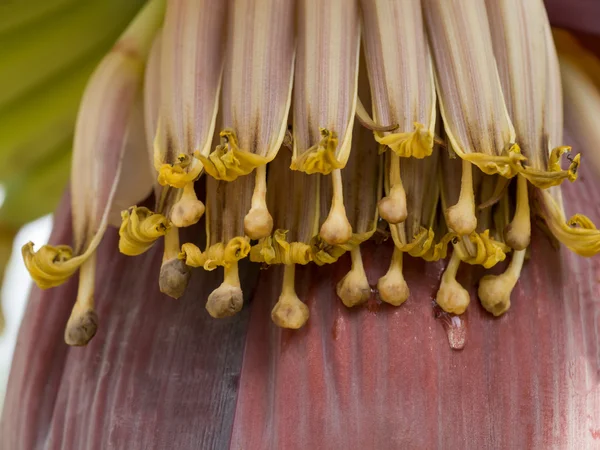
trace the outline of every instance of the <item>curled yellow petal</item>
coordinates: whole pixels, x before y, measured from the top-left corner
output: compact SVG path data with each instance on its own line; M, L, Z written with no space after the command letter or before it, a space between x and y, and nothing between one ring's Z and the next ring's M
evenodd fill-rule
M333 170L342 168L344 165L336 158L336 150L338 146L338 140L336 132L323 128L319 128L321 139L319 143L310 148L292 160L290 168L310 174L320 173L325 174L330 174Z
M190 156L183 154L179 154L177 158L177 162L173 164L161 163L157 164L158 176L158 182L163 186L170 186L178 188L183 188L200 176L203 166L198 161L194 161Z
M396 133L389 134L385 136L381 136L376 133L375 138L377 142L388 147L400 157L414 157L420 159L431 155L434 143L434 136L432 132L424 127L424 125L414 122L414 131L410 132Z
M197 153L197 156L204 165L204 170L210 175L216 179L228 181L233 181L240 176L249 174L255 168L268 162L268 158L240 149L236 135L234 131L230 129L226 129L220 132L221 143L207 157Z
M541 214L550 230L555 237L572 251L582 256L589 257L593 256L600 252L600 232L589 218L578 213L567 220L563 211L559 188L558 186L547 191L538 191L539 201L540 199Z
M187 266L196 267L202 267L206 270L210 271L215 269L220 266L227 267L246 257L249 253L251 248L249 241L243 237L237 237L230 240L227 244L221 243L217 243L210 246L207 250L203 252L196 246L190 243L183 244L179 258L185 261Z
M167 220L163 215L154 213L147 208L135 206L122 212L122 223L119 230L119 249L121 253L130 256L134 256L139 255L151 248L158 238L165 235L169 227Z
M283 265L298 264L305 265L312 261L312 254L310 245L300 242L288 242L286 237L288 230L277 229L274 233L272 237L270 236L260 240L259 243L252 247L250 254L250 260L254 262L263 262L269 264L285 264Z
M455 245L455 251L459 256L461 261L473 265L481 265L486 268L490 268L499 262L505 260L506 254L511 250L508 246L501 242L494 240L490 235L490 230L486 230L480 233L474 232L467 236L461 237L461 242ZM468 250L461 244L467 240L474 245Z

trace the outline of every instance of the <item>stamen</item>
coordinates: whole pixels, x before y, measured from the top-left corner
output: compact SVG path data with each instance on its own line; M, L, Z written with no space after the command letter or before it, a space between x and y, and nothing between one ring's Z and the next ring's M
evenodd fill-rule
M184 294L188 284L191 275L190 270L183 260L179 259L179 229L175 227L171 227L165 236L164 243L164 250L163 259L160 272L159 281L159 287L161 292L173 298L178 299Z
M98 316L94 309L94 297L93 299L95 278L96 255L94 252L82 265L80 269L79 284L77 298L66 327L64 337L66 344L73 346L84 346L93 338L96 333L98 324Z
M338 245L348 242L352 236L352 228L346 215L343 197L343 187L341 173L341 169L337 169L332 172L332 178L333 196L330 211L328 217L322 225L319 233L324 241L331 245Z
M470 162L463 160L462 165L461 189L459 199L457 204L447 209L448 227L460 235L468 235L477 229L477 220L475 214L475 206L472 171L472 166Z
M478 290L478 295L483 307L495 316L501 315L509 309L510 305L510 295L518 280L523 266L526 250L522 249L514 252L513 257L506 271L500 275L489 275L482 277Z
M147 208L134 206L128 210L122 211L121 215L122 219L122 223L119 230L119 249L121 253L130 256L140 255L152 247L158 238L166 234L169 226L165 217L161 214L154 213Z
M379 279L377 286L379 293L381 299L387 303L395 306L399 306L407 300L410 294L408 286L403 275L403 252L396 247L395 246L393 253L389 269L385 275Z
M436 297L436 303L445 311L449 313L460 314L464 313L470 301L470 294L456 281L456 276L461 260L457 251L453 251L452 255L441 280L441 284Z
M224 280L221 285L210 294L206 304L206 308L210 315L215 318L222 318L231 316L237 313L242 309L243 303L243 294L240 285L238 266L238 262L236 261L224 267Z
M256 170L255 185L252 197L251 209L244 218L244 230L247 236L256 240L267 237L271 234L273 227L273 219L268 210L266 199L267 188L266 177L266 165L261 165Z
M379 215L390 224L397 224L405 221L407 216L407 211L406 194L402 182L400 168L400 157L393 152L390 156L389 179L390 189L388 195L381 199L378 204Z
M347 307L352 307L364 303L369 299L370 293L370 288L364 268L359 245L350 251L351 255L351 269L337 285L336 290L338 296Z
M361 98L357 98L356 112L356 116L361 125L366 128L372 131L385 132L393 131L398 128L398 124L385 125L381 125L374 121L370 116L360 99Z
M198 222L204 213L205 211L205 205L197 198L194 187L194 181L185 184L181 198L174 204L170 214L170 220L176 227L181 228L190 226Z
M310 315L308 306L299 299L295 291L295 264L288 264L284 268L282 292L271 313L272 320L279 327L291 329L299 329L305 324Z
M505 241L510 247L516 250L524 250L529 246L531 234L530 210L527 181L525 177L519 175L517 178L517 200L515 216L512 221L505 229Z

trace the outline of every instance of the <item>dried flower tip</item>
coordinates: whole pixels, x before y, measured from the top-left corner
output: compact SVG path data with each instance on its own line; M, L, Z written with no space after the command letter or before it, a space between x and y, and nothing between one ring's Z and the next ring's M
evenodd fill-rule
M351 307L362 304L369 299L371 291L364 268L360 248L357 246L350 251L351 255L351 270L337 283L336 290L338 296L347 307Z
M174 226L181 228L193 225L199 221L205 211L205 205L197 198L193 182L189 182L183 189L181 197L173 206L170 212L170 219Z
M336 150L338 146L338 142L337 133L321 127L319 130L321 137L320 142L297 157L292 159L291 170L298 170L310 174L320 173L325 174L329 174L334 170L342 168L344 165L339 162L336 158Z
M222 318L229 317L236 314L242 309L243 303L243 295L240 284L237 260L224 268L224 280L221 285L210 294L206 304L206 308L210 315L215 318Z
M524 250L529 246L531 234L531 226L529 200L527 181L525 177L519 175L517 178L517 199L515 216L509 225L504 230L506 243L515 250Z
M98 325L98 316L94 309L94 301L93 297L94 293L96 255L92 254L89 259L81 265L79 284L76 302L73 308L65 329L64 339L67 344L73 346L84 346L93 338L96 333Z
M506 271L500 275L488 275L483 277L480 281L478 291L478 295L481 303L484 308L495 316L499 316L506 312L510 306L510 295L518 280L523 266L526 251L523 249L514 252L512 259Z
M380 297L384 302L395 306L399 306L407 300L410 294L408 286L403 275L403 252L396 247L395 247L393 252L391 264L386 274L378 280L377 286Z
M160 272L159 281L159 287L161 292L173 298L178 299L185 293L191 275L190 270L183 260L179 259L179 230L175 227L171 227L165 236L164 245L164 250L163 259Z
M387 195L379 201L378 206L379 215L390 224L397 224L405 221L408 216L406 194L402 182L400 168L400 159L398 155L394 154L389 157L389 183L390 187Z
M151 248L158 238L165 235L169 227L166 219L163 215L154 213L147 208L135 206L122 212L122 223L119 230L119 249L121 253L130 256L134 256L139 255Z
M184 294L190 279L191 273L189 268L183 261L176 258L163 262L160 270L159 281L159 288L161 292L175 299L180 298Z
M462 160L462 167L461 188L458 203L448 208L446 212L448 227L460 235L468 235L475 231L477 224L477 219L475 213L475 206L472 171L472 166L467 160Z
M458 253L454 251L443 275L442 274L441 284L436 297L436 303L445 311L449 313L460 314L464 313L470 301L470 294L456 281L456 275L461 261Z
M216 179L227 181L233 181L240 176L249 174L254 168L266 164L270 159L239 149L238 140L235 132L231 129L226 129L220 132L220 136L221 142L208 157L199 154L195 155L201 160L204 165L204 170L209 174Z
M252 197L251 209L244 218L244 230L247 236L256 240L267 237L271 234L273 227L273 219L268 210L266 199L267 188L266 179L266 166L259 166L256 170L255 185Z
M344 203L342 178L340 169L335 169L332 174L332 185L333 195L332 202L328 217L322 225L319 234L324 241L331 245L339 245L348 242L352 236L352 227L347 218Z
M542 170L529 166L525 166L524 170L520 173L535 186L541 189L546 189L552 186L556 186L566 179L572 182L576 181L578 176L578 170L580 163L580 154L575 155L575 157L569 157L570 164L568 170L563 170L560 163L561 156L571 151L571 147L567 146L560 146L551 150L547 160L547 169Z
M377 142L389 148L400 157L410 157L423 158L432 154L434 142L434 133L436 118L436 97L430 50L424 27L421 1L361 0L364 27L363 34L364 51L371 89L373 112L376 123L398 123L397 130L376 130L374 134Z
M284 267L282 292L271 313L272 320L279 327L291 329L299 329L306 323L310 315L308 307L298 297L295 291L295 265L289 264Z

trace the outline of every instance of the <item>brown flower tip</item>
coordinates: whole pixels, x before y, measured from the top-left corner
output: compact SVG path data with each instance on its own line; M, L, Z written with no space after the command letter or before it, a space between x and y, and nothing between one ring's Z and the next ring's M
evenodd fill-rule
M71 346L84 346L96 335L98 324L98 317L96 312L92 309L79 313L74 310L66 326L64 338L66 343Z
M191 273L189 268L184 261L176 258L163 262L161 267L159 279L159 287L161 292L175 299L180 298L184 294L190 279Z
M224 268L225 274L223 283L210 294L206 304L206 308L210 315L215 318L223 318L233 316L241 310L243 305L243 294L240 285L237 261Z

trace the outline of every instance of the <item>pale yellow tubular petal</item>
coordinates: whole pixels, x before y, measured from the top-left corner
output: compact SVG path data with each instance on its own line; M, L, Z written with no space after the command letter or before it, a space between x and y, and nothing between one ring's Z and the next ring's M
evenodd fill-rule
M386 157L386 192L386 196L381 199L378 204L378 211L380 216L390 224L398 224L404 222L408 216L406 193L402 182L401 173L401 165L400 158L395 152Z
M367 301L371 294L370 286L364 269L359 245L372 236L377 227L378 216L377 211L377 204L382 194L382 158L378 151L378 145L372 138L371 131L355 124L353 140L353 148L347 166L343 169L344 179L344 200L348 213L348 219L353 231L353 236L347 244L342 246L342 250L351 250L351 269L348 273L337 285L337 293L346 306L350 307L361 304Z
M273 229L273 219L268 210L266 196L267 192L266 165L262 165L256 169L254 190L252 197L251 209L246 215L244 219L244 228L247 235L252 239L257 240L269 236Z
M202 266L207 270L211 270L217 266L224 266L224 281L208 298L206 308L213 317L226 317L239 311L243 304L243 296L239 280L238 269L238 261L246 257L250 251L250 243L244 232L244 212L250 208L253 179L247 175L230 182L216 180L211 177L207 177L207 249L203 254Z
M485 173L499 173L506 177L511 177L521 170L520 162L523 158L515 141L515 132L507 111L494 57L491 37L484 0L465 1L461 0L423 0L423 9L434 62L435 80L445 130L453 150L462 158L475 164Z
M181 188L195 180L201 174L202 165L194 156L195 152L205 156L209 154L215 128L224 56L224 46L225 36L224 29L227 1L191 0L171 0L168 4L162 36L160 81L161 85L160 93L161 97L159 119L154 146L154 162L161 184Z
M335 169L331 174L332 189L331 190L332 194L331 207L328 216L321 226L319 233L320 237L327 243L331 245L339 245L347 243L351 239L353 232L352 227L347 217L344 201L342 174L341 169ZM329 180L322 180L326 182Z
M153 38L162 20L165 1L153 0L146 5L96 69L85 90L76 124L71 181L74 250L64 246L45 246L34 254L32 243L28 244L22 249L26 264L37 284L44 288L58 285L67 280L93 252L100 242L116 203L115 194L119 185L124 186L128 183L128 176L135 180L138 172L147 171L146 157L139 159L140 145L132 139L139 127L139 110L136 105L142 82L144 67ZM151 186L141 186L133 193L138 196L141 191L148 193ZM128 133L132 135L128 141Z
M272 320L279 327L291 329L299 329L305 324L309 317L309 309L298 297L295 291L295 264L286 264L284 268L282 287L282 291L280 296L271 313Z
M456 275L461 261L458 252L454 251L446 268L441 280L441 284L436 296L436 303L445 311L449 313L460 314L464 313L470 301L470 294L460 285L456 279Z
M499 316L505 313L510 307L510 296L519 278L524 263L526 250L518 250L513 253L512 259L506 271L499 275L488 275L483 277L480 281L478 291L478 295L481 303L484 308L495 316Z
M191 274L190 269L186 266L185 261L179 259L180 242L179 239L179 231L177 227L172 227L166 231L164 242L164 251L159 280L159 287L161 292L173 298L178 299L185 293Z
M318 235L320 220L320 199L319 195L321 175L309 175L296 171L290 171L291 153L288 149L283 148L269 165L269 171L267 195L267 203L269 210L273 211L273 224L275 230L272 235L261 239L252 249L250 255L251 261L269 264L279 264L290 265L299 264L303 265L313 261L316 255L311 246L313 239Z
M294 2L274 0L232 0L226 28L228 32L222 94L222 114L223 130L235 136L237 146L219 146L207 157L201 157L206 172L215 178L231 181L239 176L248 174L255 168L263 165L274 158L282 143L287 129L287 121L291 100L295 49Z
M529 246L531 235L531 224L529 198L527 180L523 175L518 175L517 180L516 211L511 223L505 228L505 241L509 247L515 250L524 250Z
M357 0L300 0L298 4L298 46L294 86L294 107L293 152L292 169L309 173L317 173L328 174L345 166L350 153L353 122L356 109L360 34L359 8Z
M397 248L402 252L429 260L435 260L445 257L447 244L454 237L454 233L445 233L440 236L437 232L436 215L440 196L439 173L439 151L437 148L431 156L423 160L407 159L402 161L401 174L406 191L408 216L402 224L390 225L393 240ZM386 189L389 189L389 183L386 183Z
M458 233L458 239L454 246L454 251L464 263L482 265L488 268L505 259L505 253L510 250L504 243L493 238L495 231L493 223L486 217L493 213L481 209L477 211L478 215L475 215L474 205L488 199L497 183L495 179L498 175L491 177L482 173L476 167L472 167L470 177L471 193L469 200L468 206L463 208L473 215L471 220L475 221L476 226L469 233ZM457 205L461 205L460 199L468 189L462 188L461 184L464 184L465 176L459 177L461 167L469 164L458 158L451 159L444 151L441 157L441 193L442 207L446 224L455 231L448 213ZM500 230L501 237L504 229ZM489 184L487 190L485 184Z
M515 128L517 140L523 154L527 159L527 165L522 173L535 186L542 188L560 184L564 179L575 180L580 157L573 160L568 170L563 170L559 163L560 156L571 149L567 147L560 147L563 142L552 142L548 139L552 133L552 129L562 122L562 106L560 73L556 58L556 54L543 1L539 0L522 1L518 0L486 0L495 56L508 111Z
M420 0L391 1L387 0L361 0L363 23L363 40L372 96L373 114L376 124L399 124L398 128L389 132L374 132L378 142L392 149L398 156L422 158L431 154L433 150L436 115L436 97L430 50L425 33Z

